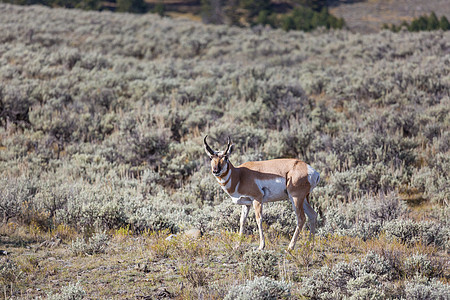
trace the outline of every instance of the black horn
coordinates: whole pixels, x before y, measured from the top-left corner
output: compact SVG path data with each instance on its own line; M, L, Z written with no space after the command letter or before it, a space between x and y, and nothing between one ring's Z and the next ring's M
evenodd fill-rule
M229 136L227 139L227 148L224 153L226 155L228 155L229 149L230 151L231 141Z
M207 140L207 134L204 139L205 150L211 155L215 155L215 153L207 143L206 138Z

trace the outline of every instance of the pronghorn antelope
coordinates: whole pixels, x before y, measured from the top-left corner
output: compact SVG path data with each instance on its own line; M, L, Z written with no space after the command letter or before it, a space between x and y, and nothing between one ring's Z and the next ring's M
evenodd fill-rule
M206 140L207 136L205 136L204 141L205 150L211 160L211 169L213 174L223 189L231 198L234 203L242 205L242 211L240 221L240 229L239 233L242 235L244 231L244 227L251 205L254 207L260 238L259 250L265 248L265 241L262 226L262 208L264 203L285 200L290 200L297 217L297 226L293 236L289 245L289 249L293 249L299 234L306 220L305 213L308 215L311 235L314 236L317 214L309 204L309 193L318 185L320 178L320 174L310 166L304 162L296 159L279 159L263 161L257 161L247 162L235 168L229 160L233 147L229 137L226 150L218 152L212 150Z

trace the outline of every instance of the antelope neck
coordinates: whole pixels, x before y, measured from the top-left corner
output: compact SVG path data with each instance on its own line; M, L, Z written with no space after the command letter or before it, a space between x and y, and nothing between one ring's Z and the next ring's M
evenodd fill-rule
M234 169L231 163L228 160L227 164L226 171L216 177L221 186L227 186L230 181L231 181L232 177L233 169Z

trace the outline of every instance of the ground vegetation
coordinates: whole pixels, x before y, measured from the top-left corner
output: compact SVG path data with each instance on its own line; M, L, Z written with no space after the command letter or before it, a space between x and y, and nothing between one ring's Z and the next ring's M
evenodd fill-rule
M363 35L341 30L303 32L264 28L244 28L204 25L187 20L171 20L154 14L140 15L31 7L0 4L0 254L0 280L2 294L15 298L150 298L177 297L183 299L244 297L249 293L268 299L279 297L333 299L343 295L348 298L443 299L449 292L449 241L450 95L449 32L391 32ZM263 222L267 233L267 251L255 252L258 239L254 215L250 215L245 237L237 236L240 208L230 202L211 174L202 142L207 133L212 147L221 149L229 135L236 147L230 158L235 165L251 160L293 157L305 160L320 172L322 180L311 196L311 204L319 213L317 235L313 244L304 233L293 252L285 252L296 223L290 203L282 202L265 205ZM194 238L185 234L193 227L202 233Z

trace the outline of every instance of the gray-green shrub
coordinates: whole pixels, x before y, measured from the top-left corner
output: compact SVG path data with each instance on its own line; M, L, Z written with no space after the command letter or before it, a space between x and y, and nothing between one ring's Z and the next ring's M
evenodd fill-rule
M427 255L417 253L405 260L404 263L405 275L411 278L418 274L421 276L428 278L438 277L442 276L444 269L444 264L436 259L431 259L427 257Z
M15 284L24 277L24 273L22 272L20 268L15 261L7 257L2 257L0 260L0 281L5 287L10 285Z
M397 238L402 242L408 244L421 243L425 245L432 245L444 249L448 249L449 243L450 230L448 226L434 222L426 221L417 222L412 220L397 219L384 224L383 228L388 238Z
M407 210L405 203L394 192L386 195L380 194L377 196L365 196L355 200L351 203L328 209L324 216L324 226L319 228L319 234L324 234L322 235L337 233L337 234L355 236L365 240L377 237L385 224L390 221L395 220L405 214Z
M412 299L416 300L423 299L442 300L447 299L450 294L450 289L449 285L441 282L436 279L428 279L419 275L411 280L406 282L405 289L405 295L407 299Z
M232 288L230 290L224 299L230 300L233 299L245 300L256 299L268 300L281 299L289 299L290 293L291 285L283 281L278 281L271 279L267 277L259 277L247 282L243 285L239 285Z
M434 279L430 280L423 277L415 277L406 283L402 288L394 287L389 283L392 279L398 279L400 275L397 270L394 261L383 255L370 252L361 259L356 259L348 263L344 262L337 263L332 267L325 266L320 269L313 271L311 275L305 278L302 283L301 293L305 296L320 299L340 299L344 298L355 299L365 299L369 298L373 299L398 298L405 298L424 299L428 297L416 298L420 295L428 295L434 299L444 299L448 293L448 286Z
M277 278L279 274L279 256L273 251L268 250L258 251L250 250L244 254L243 258L244 264L244 272L248 274L251 278L260 276L264 276L273 278Z
M52 300L80 300L85 299L86 293L82 286L80 282L75 283L77 284L70 283L67 286L63 287L60 293L52 294L51 292L48 296L47 299Z
M104 232L100 232L95 234L87 240L78 238L74 242L73 240L71 246L71 250L74 255L85 255L100 254L105 252L108 245L109 238Z

